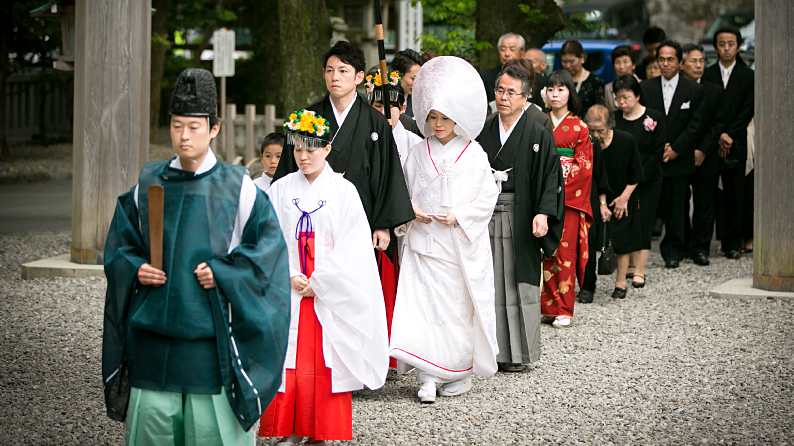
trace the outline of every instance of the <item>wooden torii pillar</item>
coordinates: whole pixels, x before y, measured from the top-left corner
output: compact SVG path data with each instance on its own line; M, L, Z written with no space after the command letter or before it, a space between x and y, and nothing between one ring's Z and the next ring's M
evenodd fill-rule
M75 70L73 165L72 243L71 258L73 262L87 264L101 264L107 233L114 211L117 197L137 183L140 170L148 159L151 23L151 0L76 0L75 11Z
M789 87L790 70L794 63L794 54L790 51L794 46L794 3L789 0L759 0L755 2L756 40L755 79L755 183L753 287L770 291L794 292L794 151L791 146L794 139L794 127L785 118L794 108L794 89Z

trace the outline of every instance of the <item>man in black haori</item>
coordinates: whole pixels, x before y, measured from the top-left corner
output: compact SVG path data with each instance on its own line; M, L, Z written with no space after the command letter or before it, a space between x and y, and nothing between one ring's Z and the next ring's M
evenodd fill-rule
M501 192L489 227L494 263L498 352L497 361L505 371L519 371L540 358L540 302L541 250L550 258L556 250L561 238L564 214L564 190L563 177L554 139L544 127L527 116L523 109L532 84L527 73L514 67L506 67L500 74L496 82L496 101L498 114L487 120L478 140L486 152Z

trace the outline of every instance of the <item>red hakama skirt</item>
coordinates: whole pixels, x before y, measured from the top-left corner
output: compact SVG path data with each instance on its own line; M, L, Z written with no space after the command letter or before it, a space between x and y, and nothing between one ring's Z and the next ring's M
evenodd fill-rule
M391 327L395 304L399 271L397 263L397 251L395 242L395 248L394 255L395 263L392 263L388 256L383 252L378 252L377 257L379 273L381 281L383 294L385 302L386 315L388 335L390 340ZM396 359L390 358L389 367L396 368Z
M322 328L314 310L314 297L305 297L301 300L300 307L297 342L296 369L286 369L285 392L278 393L261 418L259 432L260 437L283 437L294 435L313 438L317 440L352 440L352 392L332 393L332 370L324 365ZM299 244L305 251L305 275L310 278L314 268L314 232L302 232Z
M543 271L544 279L541 292L541 314L545 316L573 316L575 297L575 282L577 278L581 287L584 277L584 270L589 258L588 238L589 222L587 216L584 212L566 206L562 237L556 253L552 258L543 258Z

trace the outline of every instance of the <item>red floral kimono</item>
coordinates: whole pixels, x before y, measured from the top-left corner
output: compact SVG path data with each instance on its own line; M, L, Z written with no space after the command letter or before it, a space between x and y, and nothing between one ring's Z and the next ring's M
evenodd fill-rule
M572 316L575 302L575 276L581 286L584 276L584 270L589 258L588 243L588 231L592 221L592 212L590 202L593 156L593 149L586 124L577 117L569 113L554 129L554 136L562 164L565 187L565 213L562 237L556 253L550 258L543 257L543 287L541 293L541 313L545 316Z

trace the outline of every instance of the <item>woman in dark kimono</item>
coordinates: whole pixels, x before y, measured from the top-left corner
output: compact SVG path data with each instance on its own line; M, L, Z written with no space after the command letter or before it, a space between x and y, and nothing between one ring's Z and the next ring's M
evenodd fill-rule
M602 210L605 206L612 215L608 219L608 228L613 248L617 254L618 266L613 298L626 298L626 273L629 263L630 254L641 249L641 232L638 195L635 190L639 182L644 179L640 155L634 138L631 134L618 130L614 130L614 117L605 106L595 105L588 113L586 120L591 134L600 141L603 151L604 163L610 188L605 201L601 203Z
M586 116L588 109L595 104L605 105L605 87L603 79L595 75L583 67L585 60L585 54L582 46L577 40L569 40L562 47L560 51L560 59L562 68L568 72L571 76L581 105L581 110L578 116Z
M621 110L615 113L615 129L630 133L636 141L643 167L644 180L639 183L636 192L638 196L641 228L640 238L641 242L641 249L632 254L629 265L628 275L633 277L632 285L637 288L645 286L645 267L650 252L653 227L656 219L656 213L661 193L662 177L662 155L664 150L665 134L663 114L640 104L641 91L639 82L632 75L622 75L612 83L616 100Z

